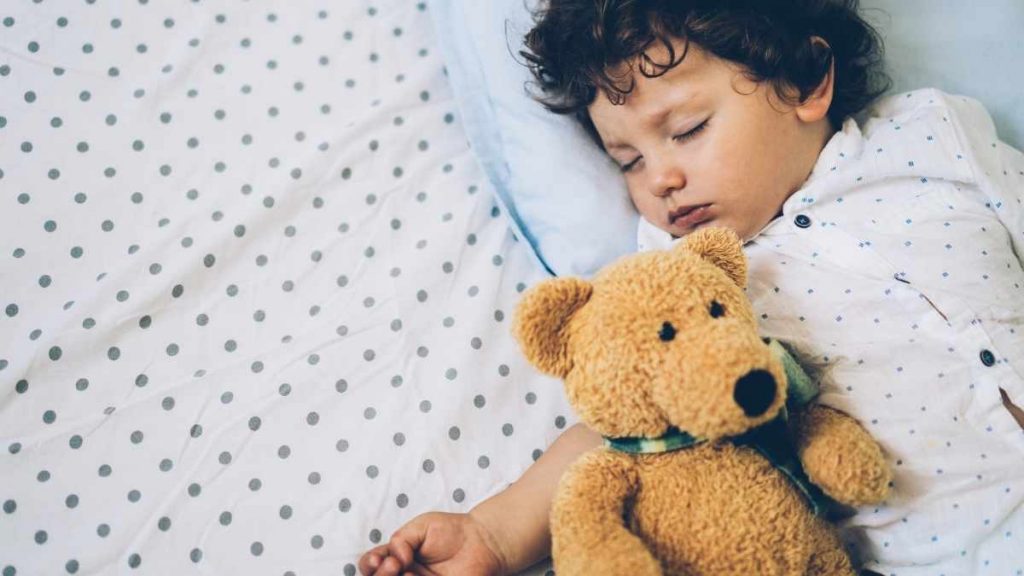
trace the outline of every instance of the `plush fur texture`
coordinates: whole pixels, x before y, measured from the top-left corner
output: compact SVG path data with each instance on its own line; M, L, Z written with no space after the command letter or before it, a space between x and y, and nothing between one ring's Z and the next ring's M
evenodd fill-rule
M558 576L605 574L665 574L708 575L763 574L854 574L849 560L831 527L812 513L800 494L781 472L753 449L736 446L725 440L774 419L786 403L785 371L758 336L755 318L742 289L746 281L746 262L739 239L730 231L712 228L693 233L674 250L630 255L606 267L590 282L575 278L560 278L541 283L525 294L515 313L514 332L527 358L539 369L563 379L568 398L584 423L605 436L660 436L672 425L709 441L691 448L661 454L629 455L601 447L580 458L562 477L552 511L553 555ZM797 450L809 478L838 502L853 505L880 502L887 492L891 476L878 445L857 422L846 415L819 405L789 419ZM765 384L769 401L753 410L742 407L737 382L755 370L769 373L776 385Z

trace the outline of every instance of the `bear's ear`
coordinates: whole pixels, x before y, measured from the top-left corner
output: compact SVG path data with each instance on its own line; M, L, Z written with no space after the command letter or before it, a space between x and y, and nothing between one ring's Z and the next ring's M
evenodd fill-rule
M568 328L571 319L578 310L590 300L593 285L583 279L571 277L563 277L544 281L527 291L516 308L513 323L513 333L529 362L542 372L561 378L565 377L573 367L568 347Z
M742 243L736 233L729 229L718 227L710 227L697 230L685 237L678 249L684 249L721 269L741 288L746 287L747 277L747 261L742 249Z

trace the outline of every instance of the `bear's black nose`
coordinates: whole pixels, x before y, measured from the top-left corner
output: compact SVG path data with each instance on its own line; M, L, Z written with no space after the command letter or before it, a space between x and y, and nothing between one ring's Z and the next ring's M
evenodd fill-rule
M742 377L738 380L734 389L734 399L748 417L755 417L764 413L774 400L776 395L776 383L774 377L768 372L764 370L753 370Z

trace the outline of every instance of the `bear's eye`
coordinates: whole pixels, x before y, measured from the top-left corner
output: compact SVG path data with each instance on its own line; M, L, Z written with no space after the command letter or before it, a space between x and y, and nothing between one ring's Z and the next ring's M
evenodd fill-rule
M712 318L717 318L722 316L725 314L725 310L723 306L717 301L712 301L710 307L709 312Z
M672 341L676 334L676 329L672 324L668 322L664 322L659 333L659 337L662 341L667 342Z

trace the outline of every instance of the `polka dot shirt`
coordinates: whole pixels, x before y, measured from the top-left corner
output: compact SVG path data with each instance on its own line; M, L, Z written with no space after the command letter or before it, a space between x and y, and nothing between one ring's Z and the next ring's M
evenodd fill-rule
M861 508L841 525L849 549L868 570L901 576L975 574L1024 575L1024 432L1003 404L1003 397L1024 406L1024 154L999 141L990 117L977 101L929 89L884 98L870 109L861 123L849 118L824 148L808 181L784 203L782 213L744 246L750 263L748 294L759 317L761 333L787 342L822 387L821 402L852 414L879 440L895 474L890 498L881 505ZM642 221L639 232L640 249L666 248L673 241L667 234Z

